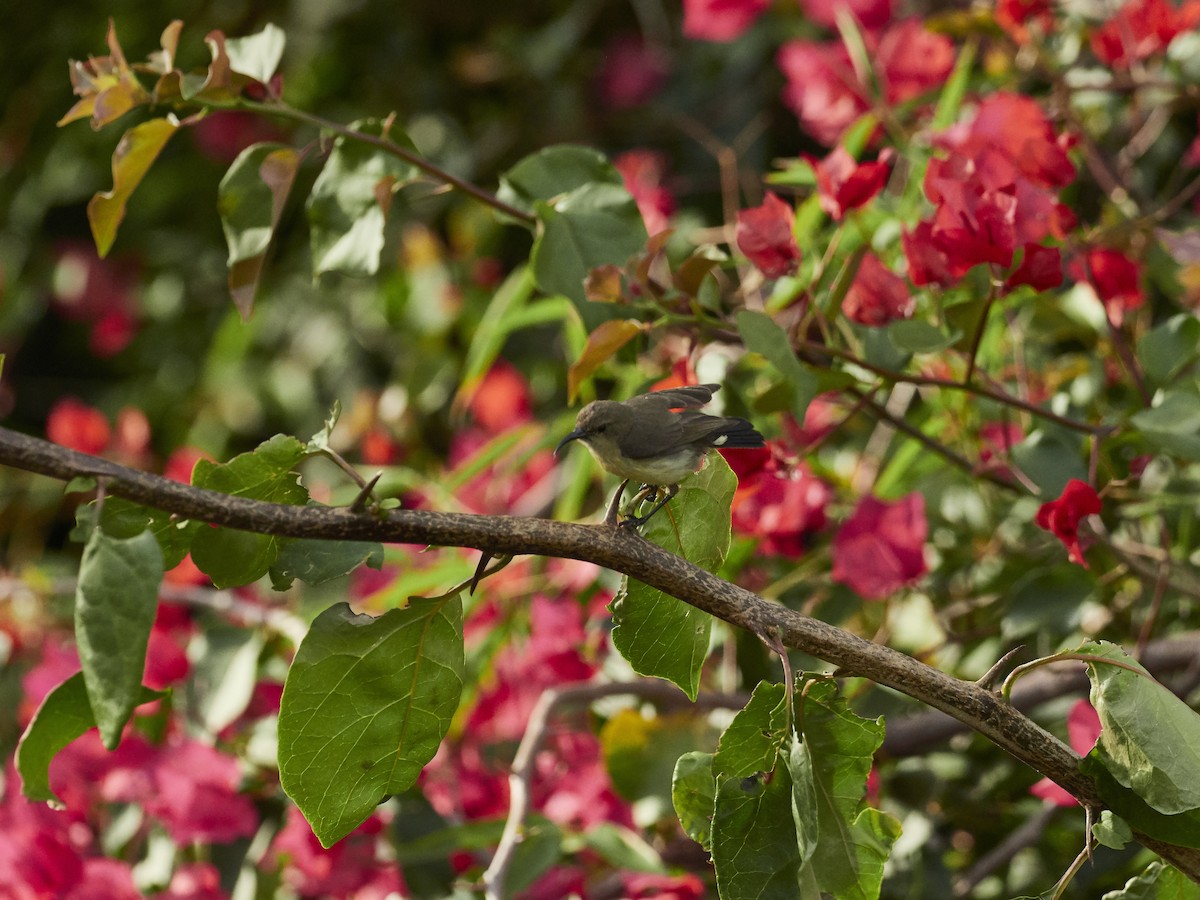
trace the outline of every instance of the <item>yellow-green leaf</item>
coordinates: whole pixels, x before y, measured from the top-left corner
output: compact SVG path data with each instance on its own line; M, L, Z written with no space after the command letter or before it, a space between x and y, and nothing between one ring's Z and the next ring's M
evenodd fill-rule
M128 130L119 142L112 159L113 187L111 191L96 193L88 203L87 214L98 253L102 257L106 256L114 241L117 230L124 216L127 202L167 142L180 126L173 118L156 118L140 124Z

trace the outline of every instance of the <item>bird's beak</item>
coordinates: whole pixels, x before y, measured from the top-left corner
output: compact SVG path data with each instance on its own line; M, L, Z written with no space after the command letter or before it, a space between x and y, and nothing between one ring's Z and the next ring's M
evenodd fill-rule
M577 428L565 436L556 447L554 454L557 457L564 447L566 445L572 441L581 438L585 436L585 433Z

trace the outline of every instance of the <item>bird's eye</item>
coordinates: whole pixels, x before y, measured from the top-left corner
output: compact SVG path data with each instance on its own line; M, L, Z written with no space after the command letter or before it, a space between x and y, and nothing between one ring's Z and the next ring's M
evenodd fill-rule
M603 433L606 429L608 425L602 424L594 428L594 433L598 434Z

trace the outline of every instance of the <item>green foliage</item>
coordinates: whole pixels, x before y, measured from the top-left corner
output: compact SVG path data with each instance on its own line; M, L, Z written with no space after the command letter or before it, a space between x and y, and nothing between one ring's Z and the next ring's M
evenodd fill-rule
M664 678L675 683L694 701L699 689L701 670L708 653L712 624L711 616L664 593L632 579L624 579L622 590L613 603L613 645L639 674ZM667 548L710 572L718 570L728 551L730 536L730 506L737 481L727 463L717 454L713 454L702 472L687 479L670 505L655 515L642 529L644 538Z
M331 606L314 621L289 670L279 713L280 780L284 789L301 810L326 848L352 832L381 801L410 787L436 751L448 729L463 687L462 600L454 598L411 599L407 608L393 610L378 618L354 614L346 603Z
M75 631L89 703L106 748L113 749L120 743L122 731L142 697L142 678L147 646L156 611L158 590L163 576L162 554L155 538L149 531L127 539L111 538L98 528L90 537L81 561L75 604Z

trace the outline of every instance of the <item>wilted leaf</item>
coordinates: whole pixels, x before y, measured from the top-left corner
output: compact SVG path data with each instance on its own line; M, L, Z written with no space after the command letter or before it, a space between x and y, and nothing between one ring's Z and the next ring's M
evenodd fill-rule
M294 660L285 685L279 716L280 784L304 814L323 845L328 847L355 829L382 800L411 786L439 747L461 696L464 666L461 599L455 595L451 600L414 598L407 608L389 611L379 618L354 614L344 602L325 611L313 623Z
M158 592L163 576L163 556L153 535L147 531L128 539L113 538L95 528L85 548L79 572L75 605L75 630L89 702L106 748L113 749L119 744L123 728L140 700L147 645L156 612Z
M572 403L577 396L580 384L643 329L643 324L637 320L625 319L623 320L609 320L600 324L589 335L583 351L578 360L569 367L568 374L568 397Z
M115 239L118 228L124 216L128 200L179 125L173 118L156 118L140 124L127 131L120 140L112 158L113 187L112 191L96 193L88 203L87 214L97 251L101 257L106 256Z

